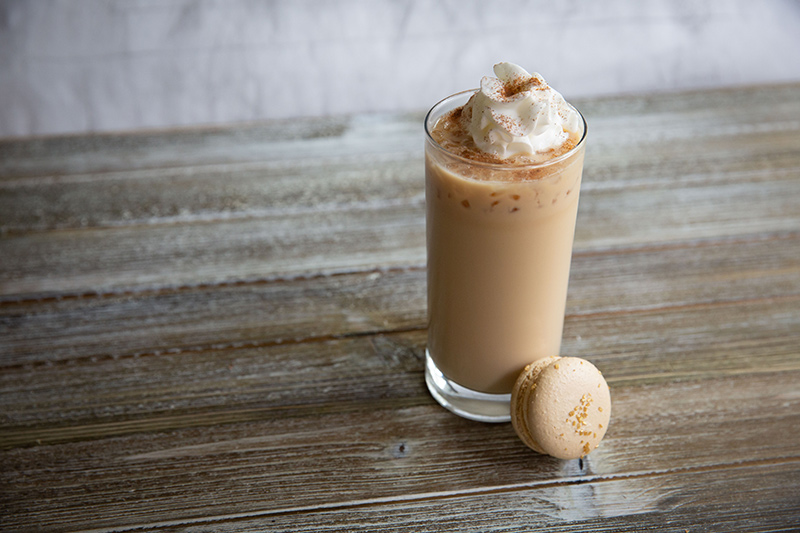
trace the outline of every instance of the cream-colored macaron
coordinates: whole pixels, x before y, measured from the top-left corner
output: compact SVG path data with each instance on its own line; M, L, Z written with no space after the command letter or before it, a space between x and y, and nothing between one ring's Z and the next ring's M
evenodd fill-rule
M598 446L605 434L609 424L611 409L611 401L609 388L601 373L593 364L580 358L553 356L536 361L527 366L521 373L512 392L511 405L511 419L516 432L525 444L537 452L563 459L576 459L586 455Z

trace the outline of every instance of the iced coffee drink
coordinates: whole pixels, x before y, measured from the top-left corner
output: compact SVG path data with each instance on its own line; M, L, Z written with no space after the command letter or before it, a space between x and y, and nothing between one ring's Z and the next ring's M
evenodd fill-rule
M582 169L586 127L582 116L537 74L530 74L514 64L502 63L493 68L497 77L484 77L479 90L452 95L435 106L425 119L428 280L428 342L426 358L426 381L433 396L446 408L468 418L485 421L509 421L509 394L520 371L531 361L559 354Z

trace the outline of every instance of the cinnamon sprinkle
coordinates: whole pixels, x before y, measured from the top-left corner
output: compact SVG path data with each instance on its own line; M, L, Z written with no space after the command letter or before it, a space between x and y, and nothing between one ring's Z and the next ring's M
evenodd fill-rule
M505 98L510 98L517 94L536 88L539 89L547 87L540 78L533 76L527 78L520 76L510 82L503 85L503 89L502 96Z
M539 164L558 157L572 150L578 143L578 139L571 136L560 147L541 154L535 158L522 154L506 159L502 159L493 154L485 152L476 146L468 130L471 109L462 106L452 110L440 118L431 131L431 137L445 150L455 155L481 163L509 165L522 165ZM522 125L510 120L508 125L520 127Z

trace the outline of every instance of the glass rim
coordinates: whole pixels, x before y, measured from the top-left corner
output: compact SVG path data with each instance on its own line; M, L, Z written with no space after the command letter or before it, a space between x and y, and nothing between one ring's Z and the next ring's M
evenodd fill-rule
M520 170L537 168L541 168L562 162L575 154L583 147L587 134L588 126L582 113L573 105L565 101L568 106L578 113L581 119L583 126L583 131L581 137L574 147L568 151L552 159L536 163L518 164L496 163L492 162L478 161L453 153L442 146L432 137L429 126L430 119L433 113L449 101L467 95L475 94L480 89L471 89L452 94L442 99L432 106L426 114L424 120L424 128L427 141L439 151L465 164L498 170Z

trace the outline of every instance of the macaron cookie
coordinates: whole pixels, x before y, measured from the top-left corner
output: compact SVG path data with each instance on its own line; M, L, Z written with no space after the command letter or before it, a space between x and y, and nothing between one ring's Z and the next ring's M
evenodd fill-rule
M575 459L585 456L597 447L604 436L609 425L611 410L611 401L609 388L601 372L591 363L581 358L553 356L538 360L525 367L516 381L511 398L511 420L517 434L526 445L537 452L563 459Z

